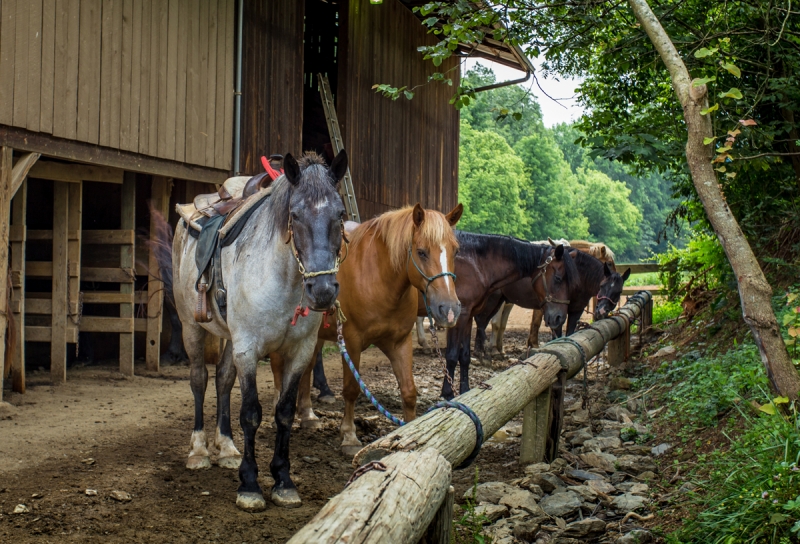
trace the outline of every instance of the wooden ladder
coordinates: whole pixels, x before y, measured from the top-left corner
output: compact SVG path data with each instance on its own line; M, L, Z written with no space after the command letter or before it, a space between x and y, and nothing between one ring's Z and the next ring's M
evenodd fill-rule
M320 73L317 76L319 84L319 88L329 133L335 153L337 154L342 150L344 146L327 76ZM349 220L360 223L360 217L354 191L351 174L350 174L349 166L340 187L340 193L342 194Z

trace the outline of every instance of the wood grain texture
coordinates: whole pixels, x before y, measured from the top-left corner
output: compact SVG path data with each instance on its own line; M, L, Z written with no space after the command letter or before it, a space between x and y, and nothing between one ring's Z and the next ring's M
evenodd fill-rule
M167 101L167 76L169 52L169 41L171 37L168 32L169 28L169 4L166 0L159 3L157 27L159 38L159 53L156 64L158 100L156 104L157 112L155 149L151 148L151 154L164 158L174 158L174 153L171 157L167 152L167 118L168 114Z
M132 10L131 28L132 38L131 65L130 112L130 134L126 143L121 139L121 148L130 151L137 151L139 140L139 130L141 91L141 75L142 43L143 39L142 34L142 1L134 0Z
M15 33L16 37L14 70L13 125L25 127L27 118L28 82L29 19L30 9L30 3L26 1L17 2L15 18Z
M27 76L27 87L30 91L27 100L26 128L33 131L40 131L42 68L42 41L43 7L42 0L28 0L29 4L28 47Z
M152 38L150 32L152 21L153 0L142 0L142 8L141 15L142 19L141 30L140 76L139 95L139 115L138 148L139 153L146 154L149 152L149 146L150 98L150 76L151 50Z
M47 133L52 133L53 127L53 115L55 102L54 91L55 63L55 22L56 0L43 0L42 19L41 83L41 88L39 100L40 108L39 116L40 121L38 130Z
M25 331L24 320L26 312L25 295L25 281L12 282L13 292L12 298L19 301L19 305L14 308L14 319L16 323L15 332L15 348L12 363L12 391L19 393L25 393L26 388L25 367ZM25 278L26 222L27 194L27 183L23 182L13 199L11 209L12 214L11 227L19 235L17 240L12 241L10 245L11 256L10 263L12 277Z
M0 119L0 123L9 125L13 123L13 109L15 49L16 41L16 0L5 0L0 3Z
M64 15L66 22L65 51L65 68L64 72L65 88L65 94L56 96L64 96L64 115L63 133L53 135L76 140L77 132L78 98L78 73L80 41L80 34L79 36L81 4L80 0L67 0Z
M326 504L318 514L289 540L289 544L296 544L312 542L323 544L342 542L357 544L363 543L416 542L421 538L444 500L450 487L451 471L450 464L434 450L429 449L420 452L396 453L383 459L387 471L374 470L364 473L341 493Z
M186 154L187 101L188 42L189 32L189 24L190 0L179 0L178 27L178 33L180 37L178 41L176 73L176 108L175 131L175 161L184 161Z
M68 233L76 233L78 236L68 236L68 272L69 276L68 301L68 313L67 320L77 327L80 311L79 304L80 290L80 271L82 236L82 194L83 182L78 183L69 183L69 190Z
M148 273L147 302L146 353L145 357L147 370L155 372L159 372L160 360L161 330L164 293L163 289L164 285L156 275L159 269L159 265L154 252L150 249L148 259L148 269L152 272ZM164 217L168 216L169 199L171 184L171 180L160 176L154 176L152 183L151 200L152 208ZM157 234L158 228L155 217L151 215L150 226L151 248Z
M120 148L121 110L122 59L123 17L123 0L114 0L112 7L111 24L111 65L102 69L111 71L111 98L109 110L109 147Z
M97 89L101 87L100 58L102 47L102 14L103 8L101 0L81 0L78 75L77 140L93 143L99 143L99 125L101 100L97 101Z
M163 103L164 128L163 132L164 141L164 157L172 159L176 158L177 104L178 100L177 95L178 76L179 22L180 4L179 0L169 0L168 19L167 59L166 74L166 98Z
M207 64L205 107L205 146L203 151L204 165L213 166L215 162L215 153L214 138L216 134L216 128L215 123L217 115L216 110L216 94L217 88L216 81L218 74L217 69L218 25L219 21L218 14L218 0L208 0L208 10L207 41L208 45Z
M66 319L67 313L68 257L68 236L69 184L62 182L53 182L54 196L53 230L51 320L51 382L56 383L62 383L66 381L66 352L67 340Z
M11 183L13 164L13 148L2 146L0 152L0 277L6 278L8 274L8 257L10 222L10 200L9 191ZM8 318L7 320L8 302L7 292L8 286L8 281L1 281L0 286L0 346L5 346L5 340L7 332ZM5 356L5 349L0 355L0 390L2 388L6 365ZM2 393L0 393L0 401L2 401Z
M228 15L226 21L226 36L225 41L226 45L225 82L224 128L222 144L223 148L222 159L217 163L216 167L230 170L232 167L232 155L233 137L234 117L233 113L234 107L234 73L235 53L236 49L235 42L235 34L234 30L236 22L236 15L235 0L226 0L226 10Z
M133 332L134 322L133 304L123 302L120 306L120 320L124 320L130 332L121 332L119 340L120 350L120 372L131 377L134 373L134 336ZM135 230L135 202L136 174L126 171L122 187L121 224L121 230ZM120 245L120 268L125 269L132 269L134 265L135 245ZM122 283L120 287L120 294L133 295L134 283Z

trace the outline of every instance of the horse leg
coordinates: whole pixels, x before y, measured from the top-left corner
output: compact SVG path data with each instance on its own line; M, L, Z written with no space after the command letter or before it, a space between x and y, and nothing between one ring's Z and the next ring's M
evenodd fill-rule
M355 404L360 392L359 386L353 374L346 363L343 357L343 395L345 402L344 414L340 430L342 439L341 448L343 454L347 456L353 456L361 449L362 443L357 437L354 419ZM352 343L348 343L348 351L352 362L357 371L359 368L361 351L360 346L357 346Z
M289 444L292 425L296 411L298 390L301 379L305 379L310 384L310 363L313 359L308 352L303 358L294 357L285 362L283 366L283 373L282 392L275 410L276 438L273 458L269 468L275 482L271 492L271 500L275 505L290 508L300 507L302 503L295 485L292 481L290 475Z
M313 370L313 387L320 391L316 401L326 404L333 404L335 401L335 396L330 388L325 375L323 362L322 349L324 342L320 341L318 345L316 360Z
M488 363L488 366L491 367L491 355L487 354L486 345L487 336L486 335L486 330L489 320L485 311L475 316L476 333L475 340L475 350L477 359L481 365ZM492 317L490 313L488 317Z
M471 330L471 320L467 320L466 325L465 325L462 338L467 339L461 343L459 353L459 394L464 394L470 390L469 381L469 367L471 360L470 346Z
M190 362L190 385L194 397L195 409L195 423L191 438L190 451L186 467L191 470L209 468L211 466L206 435L204 428L203 405L208 379L208 372L204 360L205 330L194 322L184 327L182 331Z
M416 324L416 334L418 343L423 350L423 353L427 354L431 354L431 349L428 342L425 334L424 317L417 317Z
M568 318L566 335L568 336L573 334L582 315L584 311L579 311L581 312L576 312L568 314Z
M161 363L177 363L181 361L185 361L188 357L183 345L182 336L182 325L177 312L171 304L165 303L164 308L168 315L171 327L171 333L169 345L167 352L161 355Z
M381 348L390 361L400 389L403 409L403 417L406 422L412 421L416 416L416 410L417 392L414 380L413 371L413 340L409 335L398 344L388 346L387 349Z
M495 337L495 342L493 345L498 354L505 356L506 354L504 350L503 343L504 334L505 332L510 314L513 309L514 305L510 303L504 303L498 324L498 331ZM494 332L494 321L493 323L493 334Z
M316 429L321 427L321 423L318 417L314 413L311 401L311 387L312 371L315 365L309 364L300 379L298 387L298 404L297 409L301 419L301 428L312 429ZM315 350L314 357L312 357L312 362L316 357L320 352ZM319 341L317 345L320 347L323 342Z
M539 332L543 317L543 311L540 309L534 309L532 315L529 336L527 342L527 349L539 347Z
M255 352L251 350L234 353L234 361L240 384L242 400L240 414L240 423L244 436L244 452L239 469L240 485L237 491L237 506L245 511L256 512L264 510L266 506L258 480L258 469L255 457L255 436L262 419L262 408L258 399L256 373L258 358Z
M453 381L455 370L458 360L459 346L462 341L460 328L461 320L459 316L459 321L456 326L447 330L447 343L445 351L446 370L447 374L443 377L443 381L441 395L445 400L450 400L454 398ZM462 317L465 311L462 308ZM469 342L469 337L466 341Z
M273 375L273 383L275 391L273 399L273 413L275 411L281 395L283 378L283 368L284 362L282 356L277 353L271 353L269 356L270 364Z
M215 383L217 394L217 425L215 439L215 446L219 449L218 465L223 468L235 469L239 467L241 462L241 454L235 446L232 437L230 413L230 394L235 381L236 373L233 363L232 348L232 342L228 341L226 345L220 362L217 366Z

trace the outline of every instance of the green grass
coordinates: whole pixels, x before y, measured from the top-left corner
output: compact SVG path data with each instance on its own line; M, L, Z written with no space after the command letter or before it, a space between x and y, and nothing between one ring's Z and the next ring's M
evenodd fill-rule
M656 285L660 285L660 281L657 273L644 273L642 274L632 274L625 283L626 286L635 286ZM624 272L624 267L620 267L619 272Z
M653 324L658 324L666 321L675 319L679 317L683 311L683 308L680 303L676 301L664 300L660 298L655 300L653 310Z

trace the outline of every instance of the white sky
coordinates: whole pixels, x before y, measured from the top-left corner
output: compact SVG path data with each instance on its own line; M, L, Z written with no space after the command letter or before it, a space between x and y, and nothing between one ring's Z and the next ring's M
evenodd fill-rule
M522 85L525 89L530 89L537 98L542 110L544 126L551 127L557 123L574 121L583 114L583 109L574 98L576 95L575 90L579 83L579 80L557 80L552 76L547 80L537 69L538 85L531 79ZM465 71L477 64L490 68L494 71L498 82L522 78L525 73L482 59L469 59L465 60ZM540 62L536 59L531 59L534 65L538 68ZM561 100L555 101L545 95L542 89L552 98Z

